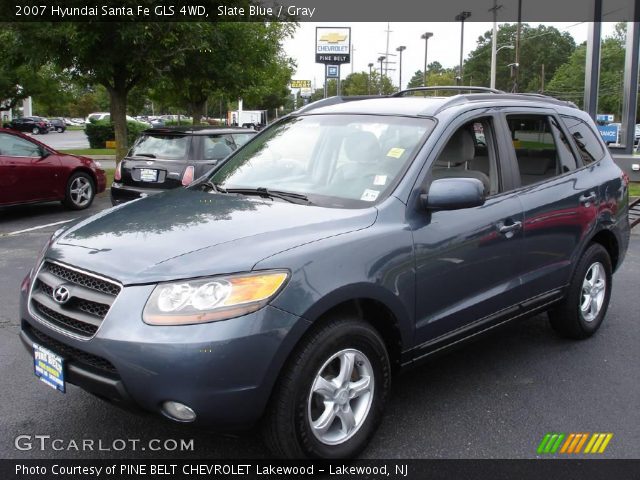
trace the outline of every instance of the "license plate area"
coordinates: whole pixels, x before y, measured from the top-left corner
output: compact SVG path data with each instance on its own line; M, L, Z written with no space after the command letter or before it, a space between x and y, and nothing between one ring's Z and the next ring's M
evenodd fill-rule
M140 180L143 182L156 182L158 178L158 170L154 169L149 169L143 168L141 169L140 170Z
M61 356L42 346L33 342L34 364L34 372L36 377L45 384L65 394L64 364L64 360Z

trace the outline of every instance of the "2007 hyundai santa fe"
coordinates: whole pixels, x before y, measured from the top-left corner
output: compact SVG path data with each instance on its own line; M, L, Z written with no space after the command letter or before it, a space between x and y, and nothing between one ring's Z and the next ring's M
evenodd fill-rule
M22 340L35 357L36 376L62 391L69 382L114 403L137 406L178 421L230 429L260 425L275 455L294 457L352 457L367 445L381 419L395 370L504 323L547 309L552 327L561 335L581 340L596 333L606 315L614 272L622 262L629 242L628 179L613 162L588 115L569 104L547 97L478 91L446 97L429 96L421 89L388 97L357 99L335 98L313 103L266 129L204 177L187 187L115 207L53 234L21 288Z

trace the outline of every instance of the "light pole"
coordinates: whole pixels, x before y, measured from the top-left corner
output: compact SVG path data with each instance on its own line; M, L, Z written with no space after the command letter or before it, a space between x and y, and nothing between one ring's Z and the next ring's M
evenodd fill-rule
M402 90L402 54L403 52L406 48L406 46L400 46L395 49L399 52L399 90Z
M379 94L382 95L383 89L383 81L382 83L383 75L383 63L386 58L385 56L381 56L378 58L378 62L380 62L380 79L379 90Z
M425 33L421 35L421 38L425 40L425 50L424 59L423 80L423 86L427 87L427 63L428 41L433 35L433 32L425 32Z
M368 93L370 96L371 92L371 88L372 72L372 68L374 65L374 63L369 63L368 65L369 69L368 86Z
M459 76L457 80L458 85L461 85L463 80L463 53L464 31L464 24L465 20L471 16L471 12L464 11L459 14L455 16L455 20L461 22L461 30L460 53Z
M516 48L512 45L503 45L495 50L494 54L492 55L491 76L491 88L495 88L496 82L496 74L497 54L498 52L503 49L512 49Z

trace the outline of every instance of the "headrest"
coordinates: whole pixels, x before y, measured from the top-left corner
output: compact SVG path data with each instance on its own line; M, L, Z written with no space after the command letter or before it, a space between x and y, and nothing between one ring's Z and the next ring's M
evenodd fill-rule
M475 154L475 147L473 139L470 132L464 128L458 130L451 138L441 153L436 161L436 166L453 167L465 164L473 159Z
M380 146L377 138L372 132L356 131L349 134L345 141L345 152L349 160L356 162L372 162L380 160Z

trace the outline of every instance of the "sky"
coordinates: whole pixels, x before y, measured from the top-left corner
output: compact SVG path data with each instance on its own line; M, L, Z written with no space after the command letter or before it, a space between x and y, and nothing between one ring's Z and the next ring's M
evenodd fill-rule
M379 69L378 57L385 54L387 39L387 22L373 23L323 23L301 22L293 38L284 43L285 52L297 62L297 70L292 78L315 81L315 88L321 88L324 80L324 65L315 63L314 55L316 26L350 26L353 55L353 65L347 64L341 66L341 79L353 72L368 71L368 64L373 63ZM460 22L435 22L397 23L389 23L389 53L397 54L396 47L402 45L408 47L403 51L402 82L404 87L416 71L423 69L425 41L420 38L423 33L430 32L434 34L428 43L428 63L438 61L445 67L452 67L459 64L460 34ZM465 22L464 53L465 58L476 47L478 37L492 29L493 23L473 22ZM545 23L572 34L578 45L587 40L588 22ZM396 86L399 81L399 64L388 66L396 70L388 73ZM612 33L615 23L603 23L603 37ZM514 50L503 49L497 55L514 57ZM397 55L393 60L398 61Z

